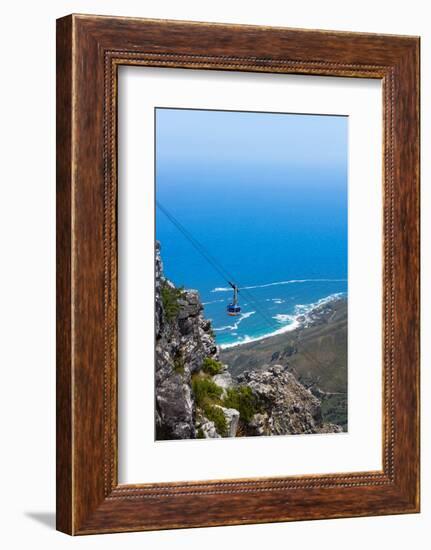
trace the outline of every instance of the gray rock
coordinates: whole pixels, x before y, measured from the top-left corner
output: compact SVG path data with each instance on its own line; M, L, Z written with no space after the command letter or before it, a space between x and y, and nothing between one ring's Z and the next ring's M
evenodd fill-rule
M233 380L231 375L229 371L225 369L225 371L221 373L216 375L213 377L213 381L219 386L226 390L228 388L232 387L233 385Z
M204 438L207 439L221 438L216 429L215 426L214 422L204 418L202 423L200 424L199 428L202 432Z
M190 317L194 317L198 316L203 309L202 305L199 298L198 292L194 290L188 290L183 293L182 299L177 301L180 306L180 311L178 315L178 319L182 320Z
M196 437L195 419L196 415L196 407L191 387L191 375L201 369L203 361L206 357L218 358L219 351L212 334L211 324L203 315L203 308L197 291L193 290L183 291L177 301L178 313L168 318L164 310L162 295L163 285L175 290L173 283L164 277L159 243L156 243L155 264L155 326L156 338L155 361L155 398L156 406L155 415L156 435L157 439L180 439ZM207 433L212 434L212 429L208 426Z
M227 424L227 432L226 437L235 437L237 430L239 422L240 414L236 409L231 408L227 408L220 406L216 406L223 411Z
M247 429L249 435L274 435L335 432L342 427L324 425L322 420L321 403L311 392L298 382L292 373L288 372L287 368L280 365L275 365L263 371L251 371L243 373L238 379L241 384L251 388L259 407L260 412L254 416L248 424Z
M156 393L156 433L157 439L176 439L195 438L194 420L193 416L194 410L190 384L185 383L181 375L173 372L160 384Z

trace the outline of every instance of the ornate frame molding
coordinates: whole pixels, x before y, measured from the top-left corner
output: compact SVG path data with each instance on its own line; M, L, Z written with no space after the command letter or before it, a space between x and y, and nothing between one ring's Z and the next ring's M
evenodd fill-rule
M418 424L419 301L418 243L419 128L418 99L419 42L417 38L315 31L82 16L71 16L58 20L58 256L58 427L57 432L58 528L71 534L195 526L411 512L418 511L419 457ZM383 85L384 119L384 160L383 189L384 198L383 333L383 471L200 482L118 485L117 470L117 265L116 212L117 182L117 70L119 65L130 65L316 75L382 79ZM229 37L229 45L217 47L217 39ZM222 511L225 503L230 502L230 518ZM214 44L206 54L202 41ZM237 504L232 514L232 497Z

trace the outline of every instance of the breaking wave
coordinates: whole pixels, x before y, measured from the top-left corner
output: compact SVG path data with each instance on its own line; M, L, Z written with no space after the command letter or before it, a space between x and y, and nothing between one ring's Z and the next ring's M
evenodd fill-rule
M341 298L346 297L347 293L343 292L334 293L313 303L307 304L299 304L295 306L294 314L278 314L272 317L282 326L277 329L264 334L253 336L245 335L241 337L234 342L221 344L221 349L226 349L252 342L254 342L295 330L299 327L307 325L308 319L308 315L321 306Z
M348 279L335 279L322 278L318 279L297 279L275 282L258 285L252 285L238 288L239 290L243 289L246 290L256 289L282 285L297 284L319 282L346 282ZM217 287L211 290L212 293L219 292L228 292L233 290L229 287Z
M225 299L217 299L219 300L215 300L206 302L202 302L202 305L208 305L216 303L220 303L225 302Z
M237 321L232 325L226 325L221 327L213 328L214 332L215 331L237 330L239 326L242 321L248 318L256 313L255 311L250 311L252 312L247 312L239 315Z

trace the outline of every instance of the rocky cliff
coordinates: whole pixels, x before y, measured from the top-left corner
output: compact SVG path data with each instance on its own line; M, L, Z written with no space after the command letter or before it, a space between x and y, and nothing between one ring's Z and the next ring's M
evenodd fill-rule
M251 370L243 373L235 379L231 375L228 366L221 363L210 320L205 319L201 302L197 291L178 288L164 277L159 244L156 248L155 281L156 313L155 326L156 337L155 358L156 369L155 376L155 418L157 439L219 438L224 437L336 432L342 431L338 425L323 423L320 400L300 384L286 366L274 365L264 370Z
M288 368L281 365L275 365L263 371L259 370L246 372L236 378L240 387L250 388L256 400L258 410L246 427L247 435L273 435L319 433L342 432L341 427L334 424L324 423L322 418L321 403L311 392L298 382L292 373L288 372Z
M212 334L211 323L202 316L203 307L196 291L178 289L164 277L159 244L156 248L155 277L155 321L156 343L155 351L156 429L157 439L180 439L196 437L195 420L196 411L191 379L192 375L200 370L206 357L218 357L218 351Z

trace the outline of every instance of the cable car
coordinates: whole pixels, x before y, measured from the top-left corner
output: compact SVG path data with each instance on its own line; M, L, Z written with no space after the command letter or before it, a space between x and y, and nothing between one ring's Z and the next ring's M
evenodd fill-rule
M227 307L227 314L230 316L236 316L240 314L241 310L241 308L238 303L238 286L230 282L229 283L229 284L233 289L233 301Z

